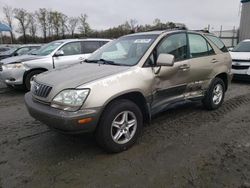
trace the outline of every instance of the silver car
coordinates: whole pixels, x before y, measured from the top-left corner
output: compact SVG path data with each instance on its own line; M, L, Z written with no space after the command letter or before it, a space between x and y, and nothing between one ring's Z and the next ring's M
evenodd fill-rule
M223 43L218 39L214 40L214 36L204 33L182 30L169 30L134 34L122 37L106 45L93 54L83 63L66 68L47 72L37 76L32 84L31 91L25 95L25 101L30 114L53 129L69 133L94 132L98 142L103 148L110 152L120 152L133 145L141 132L145 122L150 120L152 116L167 108L170 104L186 100L201 100L207 109L212 110L220 108L232 77L231 70L231 58Z
M30 90L30 83L36 75L41 73L52 69L59 68L82 62L84 59L88 58L90 54L111 40L107 39L68 39L66 40L60 40L49 43L38 50L29 55L25 55L17 57L13 57L5 59L0 62L0 77L6 85L16 86L23 85L26 89Z

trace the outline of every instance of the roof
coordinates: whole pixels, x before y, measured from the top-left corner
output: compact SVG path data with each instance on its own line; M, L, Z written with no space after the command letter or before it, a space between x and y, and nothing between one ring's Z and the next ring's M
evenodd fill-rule
M250 2L250 0L241 0L241 4L242 3Z
M10 27L5 24L1 23L0 24L0 32L5 31L11 31Z

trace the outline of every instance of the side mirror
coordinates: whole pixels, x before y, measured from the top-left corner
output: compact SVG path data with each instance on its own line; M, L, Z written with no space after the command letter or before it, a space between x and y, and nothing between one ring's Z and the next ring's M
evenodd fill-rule
M54 55L54 57L64 56L64 51L62 50L58 50Z
M227 49L229 50L227 51L230 51L230 53L233 49L233 47L231 47Z
M160 54L158 57L157 61L157 65L162 66L173 66L174 64L175 57L173 55L169 54Z

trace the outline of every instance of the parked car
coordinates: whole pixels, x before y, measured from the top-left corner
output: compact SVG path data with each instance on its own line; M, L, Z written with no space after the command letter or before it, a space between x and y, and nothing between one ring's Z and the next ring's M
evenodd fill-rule
M234 75L234 79L246 79L250 80L250 39L240 42L235 48L232 49L230 53L232 57L233 60L232 65L232 72Z
M2 47L4 46L0 47L0 53L2 53L11 49L10 47Z
M32 83L31 91L25 95L25 100L29 113L36 119L46 124L53 129L68 133L94 132L98 142L107 152L120 152L130 147L134 144L142 130L143 125L154 115L165 109L171 104L186 100L201 100L207 109L212 110L220 108L232 77L231 72L231 57L225 46L221 47L216 41L221 41L211 34L181 30L167 30L133 34L122 37L106 45L94 53L83 63L66 68L47 72L36 77Z
M86 58L93 52L99 48L103 45L110 41L109 39L68 39L66 40L60 40L49 43L45 45L38 50L29 55L22 56L18 57L14 57L6 59L0 61L0 76L7 85L18 86L22 85L29 90L30 88L30 83L36 75L41 73L52 69L59 68L82 62Z
M0 60L11 57L16 56L24 55L28 53L29 51L40 48L42 46L40 45L26 45L24 46L12 48L11 49L0 54Z

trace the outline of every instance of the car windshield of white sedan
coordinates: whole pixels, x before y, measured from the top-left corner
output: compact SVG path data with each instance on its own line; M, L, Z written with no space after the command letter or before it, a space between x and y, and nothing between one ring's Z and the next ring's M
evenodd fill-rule
M98 50L91 56L85 61L88 63L99 63L117 65L132 66L138 63L139 61L158 36L159 35L135 35L133 36L128 36L122 37L104 46Z
M250 41L244 41L246 42L241 42L231 51L236 52L250 52Z
M32 55L45 56L50 54L62 44L64 42L52 42L50 43L49 43L43 46L38 50L33 53L32 54Z

